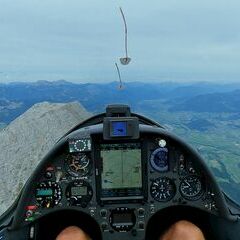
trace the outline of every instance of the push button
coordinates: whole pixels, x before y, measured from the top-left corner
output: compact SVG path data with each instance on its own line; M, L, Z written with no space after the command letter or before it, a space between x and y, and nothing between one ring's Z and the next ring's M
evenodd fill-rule
M47 171L44 176L45 176L46 179L51 179L53 176L52 172L48 171Z
M100 209L100 216L102 217L106 217L107 215L107 210L106 209L102 209L101 211Z
M141 217L143 217L145 212L145 209L143 208L139 208L138 211L138 215Z

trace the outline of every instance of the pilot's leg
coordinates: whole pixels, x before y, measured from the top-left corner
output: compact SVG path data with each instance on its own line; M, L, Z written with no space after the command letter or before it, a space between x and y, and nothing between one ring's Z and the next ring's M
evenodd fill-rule
M90 240L89 236L85 233L79 228L75 226L70 226L65 229L57 236L56 240Z
M195 225L190 222L182 220L183 221L179 221L172 225L160 238L160 240L205 240L204 236L201 230Z

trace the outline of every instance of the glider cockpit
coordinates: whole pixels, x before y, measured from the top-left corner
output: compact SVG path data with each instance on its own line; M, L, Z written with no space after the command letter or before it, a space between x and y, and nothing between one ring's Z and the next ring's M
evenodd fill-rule
M230 240L239 240L240 226L239 220L240 212L240 207L230 200L221 190L214 176L199 154L184 141L166 130L157 123L140 115L131 113L130 108L124 105L109 105L105 113L93 117L81 123L60 139L49 153L39 164L37 168L25 185L15 203L0 219L0 240L54 240L59 232L64 228L71 225L79 226L93 239L113 240L124 239L151 239L155 240L174 222L184 219L192 222L201 228L207 239Z

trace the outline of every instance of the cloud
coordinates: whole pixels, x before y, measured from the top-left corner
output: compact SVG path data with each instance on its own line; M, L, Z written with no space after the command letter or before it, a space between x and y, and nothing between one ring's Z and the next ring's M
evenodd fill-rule
M129 31L129 52L133 60L129 66L122 71L128 81L155 79L160 81L168 79L175 80L189 79L189 81L200 80L218 80L240 81L240 71L238 65L240 58L240 42L239 19L240 2L236 0L229 1L225 0L198 1L184 0L180 1L176 0L155 0L150 2L135 0L127 1L83 0L85 1L71 0L67 1L61 0L25 0L17 1L13 4L7 0L2 0L0 11L0 30L1 34L0 51L0 71L7 73L8 78L0 77L0 81L32 81L40 79L56 80L61 77L67 80L78 81L115 81L117 76L114 70L114 62L124 54L123 33L123 26L118 7L122 6L126 15Z

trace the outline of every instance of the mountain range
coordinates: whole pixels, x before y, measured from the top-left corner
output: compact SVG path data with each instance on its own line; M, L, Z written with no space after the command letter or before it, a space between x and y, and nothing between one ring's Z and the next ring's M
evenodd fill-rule
M116 82L101 84L97 83L77 84L62 80L54 82L44 81L39 81L31 83L24 83L20 82L5 84L0 84L0 122L7 124L25 111L30 107L35 104L43 101L64 103L74 101L79 101L88 110L95 113L96 112L104 111L105 106L110 103L125 103L130 105L138 110L143 104L145 108L152 108L152 106L160 101L165 104L169 111L214 112L226 112L237 113L240 102L240 84L218 84L204 83L184 84L171 82L159 83L146 83L136 82L126 83L123 90L118 90L118 83Z

